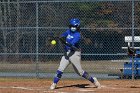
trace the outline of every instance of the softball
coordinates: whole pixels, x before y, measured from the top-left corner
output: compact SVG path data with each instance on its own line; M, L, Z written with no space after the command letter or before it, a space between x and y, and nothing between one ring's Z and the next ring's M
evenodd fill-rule
M55 39L54 41L53 39L51 42L52 45L55 45L56 43Z

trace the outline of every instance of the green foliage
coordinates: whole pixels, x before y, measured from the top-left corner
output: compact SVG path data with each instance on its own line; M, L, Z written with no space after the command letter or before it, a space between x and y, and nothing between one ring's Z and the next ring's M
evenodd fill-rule
M79 9L82 11L86 11L88 13L92 11L93 11L99 7L101 7L101 3L85 3L87 4L83 3L79 3L81 4L77 4L79 5Z
M108 20L104 19L106 20L98 20L97 19L96 24L100 25L100 24L105 27L107 27L110 23L112 20Z

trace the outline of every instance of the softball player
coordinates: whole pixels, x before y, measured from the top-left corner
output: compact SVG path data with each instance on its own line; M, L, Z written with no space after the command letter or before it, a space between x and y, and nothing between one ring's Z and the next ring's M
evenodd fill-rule
M64 46L64 54L61 59L60 64L55 76L52 84L50 88L51 89L55 89L58 82L61 78L64 71L69 64L73 64L72 65L76 73L86 79L90 81L98 88L100 88L100 84L96 78L91 76L85 71L82 69L80 61L81 61L81 50L79 45L80 39L81 38L79 30L80 30L80 20L76 18L70 20L70 25L68 30L61 35L59 39L60 39L61 42Z

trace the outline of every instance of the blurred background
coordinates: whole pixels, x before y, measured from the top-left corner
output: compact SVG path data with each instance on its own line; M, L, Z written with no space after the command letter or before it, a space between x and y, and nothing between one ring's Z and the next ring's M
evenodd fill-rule
M61 44L56 37L58 36L68 28L69 24L69 20L72 18L79 18L81 22L81 32L82 38L81 42L82 52L82 65L83 69L99 78L103 79L108 78L119 78L121 73L120 69L123 68L125 62L129 61L129 58L126 53L128 51L121 48L128 45L125 43L124 38L126 36L140 36L140 1L138 0L132 1L134 0L0 0L0 77L28 77L49 78L53 77L59 65L59 62L63 54L63 49ZM63 78L74 78L78 77L73 70L72 66L69 66L66 70ZM51 45L50 41L54 39L57 41L57 45ZM134 46L140 46L140 43L134 43Z

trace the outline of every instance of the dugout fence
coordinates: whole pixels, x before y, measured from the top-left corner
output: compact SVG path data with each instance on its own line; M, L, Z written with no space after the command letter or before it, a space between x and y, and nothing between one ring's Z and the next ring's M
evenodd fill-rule
M82 50L82 65L83 69L100 78L118 78L121 73L122 72L116 68L122 68L124 62L129 61L129 57L127 56L126 51L121 48L123 46L127 46L127 43L125 43L124 38L126 36L140 36L140 0L50 0L46 1L40 0L1 0L0 5L0 60L0 76L28 77L44 77L51 78L54 74L58 67L60 59L63 54L62 46L56 36L58 36L68 28L69 23L68 23L70 19L75 17L81 19L81 30L82 38L81 42ZM64 78L68 78L79 77L73 73L73 69L70 65L65 72ZM50 42L53 38L57 41L57 45L51 45ZM132 42L133 46L140 46L140 44ZM115 74L118 76L107 76L110 74Z

